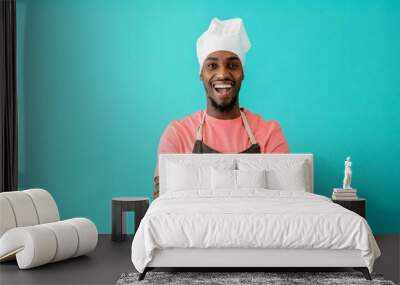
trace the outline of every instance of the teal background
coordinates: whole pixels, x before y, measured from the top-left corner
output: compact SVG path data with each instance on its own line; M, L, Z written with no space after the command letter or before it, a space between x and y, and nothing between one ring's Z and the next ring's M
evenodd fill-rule
M342 185L344 157L351 154L353 161L353 186L359 189L359 195L367 199L368 221L376 234L400 233L399 187L400 121L397 115L400 105L400 1L310 1L227 1L95 0L17 0L17 41L19 128L19 188L42 187L51 191L58 203L62 218L84 216L93 220L101 233L110 233L111 198L118 196L150 196L159 138L168 123L205 107L205 95L199 78L195 46L196 39L207 27L213 15L221 18L242 17L253 45L247 57L246 76L240 96L240 104L266 118L279 120L293 153L313 153L315 157L315 192L330 196L333 187Z

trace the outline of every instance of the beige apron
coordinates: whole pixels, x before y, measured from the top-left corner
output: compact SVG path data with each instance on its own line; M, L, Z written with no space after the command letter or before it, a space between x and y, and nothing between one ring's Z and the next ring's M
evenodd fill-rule
M218 151L210 147L203 142L202 137L202 131L205 119L206 111L205 110L200 124L197 128L196 131L196 139L195 143L193 147L192 153L220 153L220 151ZM253 134L246 118L245 114L240 110L240 112L241 118L247 134L250 140L251 144L251 146L243 151L239 152L242 153L261 153L260 145L257 143Z

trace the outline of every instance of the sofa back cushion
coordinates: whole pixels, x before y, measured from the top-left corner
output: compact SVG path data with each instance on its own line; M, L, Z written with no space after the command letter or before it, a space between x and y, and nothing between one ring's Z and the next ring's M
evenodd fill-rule
M30 189L23 191L13 191L0 193L0 237L7 231L12 228L30 226L46 223L60 221L59 212L56 204L50 193L42 189Z
M160 195L169 191L181 191L187 189L212 189L211 178L211 169L224 170L238 170L243 171L239 184L244 185L260 185L262 171L267 171L262 175L266 175L266 188L280 190L291 190L313 192L313 154L161 154L159 158L160 191ZM217 181L219 185L227 183L228 186L232 179L232 175L228 175L226 182L222 178ZM259 173L258 178L248 176L246 180L246 170L251 174ZM238 181L238 176L236 173L236 184Z
M211 173L211 189L217 191L221 189L226 190L239 190L242 188L267 188L267 181L266 172L264 169L260 170L234 170L218 169L212 168Z
M255 171L265 170L267 178L267 188L273 190L282 190L305 191L312 192L312 186L310 165L307 160L300 160L289 157L276 159L266 159L261 157L256 159L244 158L240 158L237 160L238 170Z
M165 162L165 171L162 176L160 174L160 186L163 181L163 190L168 191L180 191L197 189L195 190L207 190L211 188L211 168L220 169L234 169L235 167L234 160L227 160L223 159L212 161L199 159L195 160L191 160L189 156L184 159L172 159Z

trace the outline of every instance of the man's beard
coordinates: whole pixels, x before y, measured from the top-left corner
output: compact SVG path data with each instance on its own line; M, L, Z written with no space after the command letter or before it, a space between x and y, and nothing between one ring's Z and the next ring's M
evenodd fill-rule
M226 112L231 111L237 102L238 100L238 93L231 98L233 99L229 102L224 104L219 104L210 96L207 97L210 99L210 100L213 107L222 113Z

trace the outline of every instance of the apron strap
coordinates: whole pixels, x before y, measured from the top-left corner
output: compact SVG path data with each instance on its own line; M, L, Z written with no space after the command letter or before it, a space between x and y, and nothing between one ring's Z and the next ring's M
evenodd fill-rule
M246 117L244 113L241 110L240 113L245 129L248 136L250 140L251 144L256 144L256 141L254 136L252 132ZM196 140L202 140L202 132L204 121L205 121L206 111L204 111L200 124L197 128L196 131Z
M200 124L197 128L196 131L196 141L200 140L201 142L202 140L202 132L203 126L205 119L206 111L204 111Z
M241 115L244 126L251 143L252 144L256 144L256 141L254 136L252 132L246 117L244 113L241 111L240 110L240 115Z

